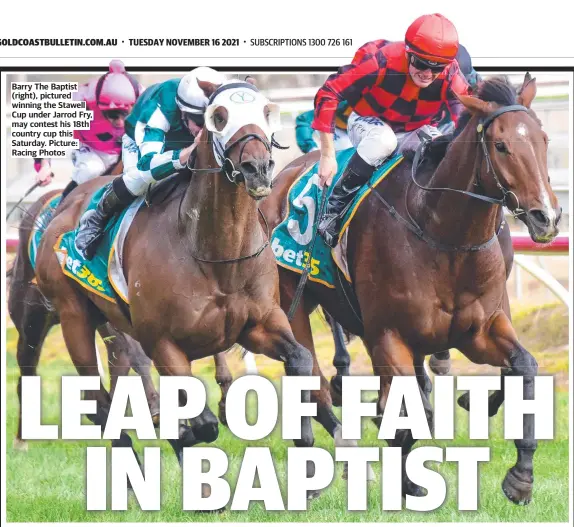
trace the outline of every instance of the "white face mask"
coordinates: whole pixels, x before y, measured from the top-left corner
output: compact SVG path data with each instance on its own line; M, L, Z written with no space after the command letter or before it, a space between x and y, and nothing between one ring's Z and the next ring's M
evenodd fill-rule
M232 80L222 85L214 98L210 100L210 103L205 112L205 121L207 130L213 133L214 145L214 153L219 164L223 165L223 153L230 140L237 131L247 125L255 125L261 129L266 139L270 142L273 133L280 129L280 110L279 105L272 103L250 84L237 80ZM217 130L214 120L214 112L221 107L226 109L228 118L226 125L222 130Z

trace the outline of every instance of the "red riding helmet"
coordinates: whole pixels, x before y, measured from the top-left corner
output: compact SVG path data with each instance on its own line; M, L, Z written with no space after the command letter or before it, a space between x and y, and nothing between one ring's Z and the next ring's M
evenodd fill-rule
M132 107L135 103L140 93L140 86L136 79L126 72L124 65L121 60L111 60L109 67L109 72L98 79L95 89L95 98L98 108L103 111L110 110L123 110L130 111Z
M458 36L455 26L446 18L440 14L432 14L419 17L408 27L405 37L406 51L429 61L447 63L455 59L458 49Z

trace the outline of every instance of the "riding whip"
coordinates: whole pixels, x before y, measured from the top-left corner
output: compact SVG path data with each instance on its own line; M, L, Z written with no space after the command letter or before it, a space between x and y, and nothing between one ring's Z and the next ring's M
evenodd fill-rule
M8 213L6 216L6 220L7 220L14 210L19 207L19 206L24 199L38 187L40 186L40 182L36 182L33 186L31 186L17 203L12 208Z
M324 212L325 205L327 201L326 197L327 195L327 187L324 185L317 220L315 224L309 252L309 256L305 267L300 279L293 299L288 314L288 320L291 321L300 302L311 268L312 256L317 236L318 226L322 219Z

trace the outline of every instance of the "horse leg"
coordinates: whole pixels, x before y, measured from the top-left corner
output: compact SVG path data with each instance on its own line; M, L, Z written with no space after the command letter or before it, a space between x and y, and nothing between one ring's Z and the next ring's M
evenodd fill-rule
M84 376L99 376L97 357L97 350L95 344L96 325L90 317L89 308L90 310L89 300L70 286L67 286L67 296L59 296L58 309L62 332L67 349L79 375ZM84 398L97 400L97 407L96 414L90 414L86 416L95 424L100 425L104 430L107 420L111 399L101 382L99 390L86 390ZM139 458L133 446L131 438L126 432L122 431L119 439L112 440L112 446L130 447L136 459L140 464Z
M385 331L372 348L371 353L374 373L380 378L380 387L378 409L381 416L384 412L393 376L416 376L429 427L432 431L433 421L433 409L424 391L425 381L421 369L424 373L424 355L416 356L395 331ZM389 446L401 448L402 452L403 475L402 488L403 495L424 496L423 489L408 478L405 467L407 457L416 441L413 437L410 430L397 430L394 439L387 440Z
M303 376L320 375L320 370L312 353L295 339L285 312L277 307L262 321L242 333L238 341L243 346L250 351L263 354L284 364L286 374L290 376ZM337 441L336 430L340 425L330 406L330 396L326 379L321 375L321 389L314 394L317 399L317 419ZM312 447L314 443L314 437L309 416L303 416L301 422L301 438L293 441L296 447ZM305 316L308 327L307 341L313 342L310 336L310 325L307 317L300 304L292 321L292 325L299 330L301 336L299 324L303 324ZM310 477L314 475L314 465L308 462L306 474ZM302 393L302 402L310 402L311 394L306 391ZM310 499L318 496L319 491L312 491L307 494ZM328 407L326 404L328 396Z
M134 372L141 377L148 404L153 421L156 426L159 424L159 395L154 385L151 372L152 362L150 358L145 353L139 342L126 334L120 333L125 340L126 352L129 359L129 363Z
M534 400L534 378L537 373L538 365L533 356L520 344L510 321L505 312L498 312L491 320L490 324L482 331L472 337L460 347L461 351L472 361L479 364L484 363L502 367L502 376L509 375L523 376L523 393L526 400ZM517 451L517 462L507 473L502 485L503 492L511 501L517 504L528 504L532 497L533 475L533 457L537 447L537 441L534 436L534 416L526 414L523 421L523 439L514 440ZM502 404L504 395L503 390L494 401L492 411L498 405Z
M447 375L450 371L451 366L450 353L449 349L444 351L435 353L430 357L429 361L429 365L433 373L437 375Z
M20 377L18 378L17 391L20 405L19 406L18 429L13 445L15 449L25 451L29 448L26 441L22 439L22 423L21 404L22 376L35 376L37 373L37 367L39 360L43 343L49 330L54 324L54 315L48 311L45 306L39 303L22 304L22 315L17 322L16 326L18 330L17 360L20 371Z
M329 317L329 322L335 345L335 353L333 363L337 371L336 375L331 378L330 385L330 392L334 406L342 406L342 376L350 376L350 370L351 358L346 346L343 328L331 317Z
M191 426L186 426L185 423L180 423L179 440L168 440L181 466L183 462L183 447L190 447L202 442L211 443L217 439L219 432L219 422L206 403L203 413L191 421ZM152 355L155 366L160 375L177 376L191 376L191 367L190 362L185 352L171 340L164 338L156 344ZM184 391L180 391L180 403L183 407L187 402L187 396Z
M106 346L108 354L108 360L110 375L110 397L113 397L118 377L128 375L132 368L141 378L153 421L155 425L159 425L159 395L156 390L152 379L150 369L152 364L150 359L146 356L138 342L129 336L116 330L111 324L107 323L99 327L98 330Z
M489 397L488 409L490 417L496 415L504 400L504 378L506 375L510 375L512 370L508 368L501 368L501 389L492 393ZM457 401L460 407L470 412L470 396L468 392L466 392L461 395ZM510 322L511 320L510 303L507 290L505 289L503 301L503 310Z
M425 364L424 355L415 355L414 360L414 366L417 379L420 388L424 394L427 400L430 401L430 395L432 391L432 383L430 378L426 370Z
M130 365L129 358L122 347L116 339L116 335L109 330L109 323L97 329L103 340L107 350L109 374L110 374L110 392L109 390L110 399L113 399L118 378L121 376L128 376L130 369Z
M215 354L214 358L216 371L215 375L216 383L220 386L221 394L221 398L219 402L219 420L227 427L226 412L226 401L227 393L233 380L232 376L227 363L225 352Z

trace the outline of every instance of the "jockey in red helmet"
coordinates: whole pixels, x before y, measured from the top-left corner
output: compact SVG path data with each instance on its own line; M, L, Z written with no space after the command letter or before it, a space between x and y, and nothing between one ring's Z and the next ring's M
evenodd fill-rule
M340 101L346 101L353 110L348 120L349 139L357 150L350 160L329 199L326 212L318 229L328 245L333 247L337 244L341 217L346 206L362 185L367 182L375 169L394 152L415 148L420 140L416 132L422 129L433 138L441 133L433 125L442 108L446 107L455 123L463 107L454 94L468 94L469 87L455 60L458 49L458 35L452 23L439 13L419 17L407 29L404 42L375 41L367 43L357 51L352 64L341 67L337 73L330 76L315 97L315 116L312 127L320 132L321 148L319 174L321 185L329 184L337 171L333 135L336 109Z

